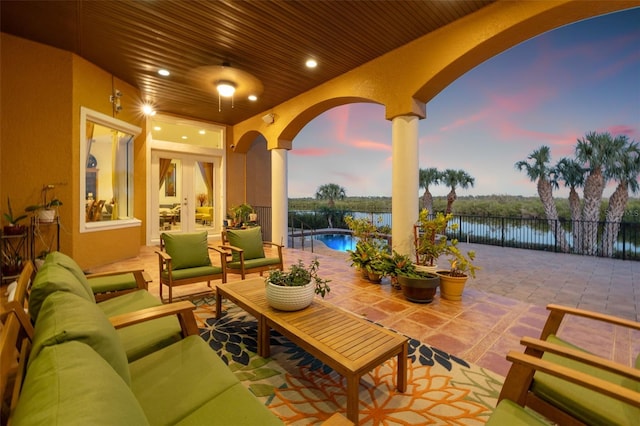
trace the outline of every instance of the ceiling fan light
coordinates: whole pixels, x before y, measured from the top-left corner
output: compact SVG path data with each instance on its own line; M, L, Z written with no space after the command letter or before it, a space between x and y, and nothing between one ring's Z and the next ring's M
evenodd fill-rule
M216 88L218 92L219 95L223 97L230 97L234 95L236 88L235 84L231 82L227 81L220 81L219 83L218 81Z

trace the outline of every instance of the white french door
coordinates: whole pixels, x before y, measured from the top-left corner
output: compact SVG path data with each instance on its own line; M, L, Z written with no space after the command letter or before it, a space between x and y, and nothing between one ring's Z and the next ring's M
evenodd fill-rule
M205 230L210 234L220 233L223 219L222 214L223 209L222 188L221 157L152 149L151 156L150 213L150 236L152 241L157 241L162 232L182 233Z

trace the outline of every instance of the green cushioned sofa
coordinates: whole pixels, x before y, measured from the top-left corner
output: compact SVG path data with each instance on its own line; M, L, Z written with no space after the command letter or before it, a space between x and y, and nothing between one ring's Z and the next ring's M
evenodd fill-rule
M173 305L190 305L189 312L190 334L183 339L129 363L122 341L113 325L101 308L83 294L59 290L51 293L44 299L39 307L37 322L31 331L31 351L26 360L27 351L22 351L21 366L27 366L23 381L19 378L13 381L22 384L17 402L8 415L12 425L187 425L282 425L280 419L273 414L246 389L226 365L198 334L193 315L193 304L184 300ZM170 304L148 309L146 317L155 318L162 311L169 312ZM13 312L17 317L26 316L17 302L13 302ZM13 349L24 349L24 341L16 337L13 341ZM7 321L3 333L13 329L18 322ZM2 354L11 353L5 346L8 342L3 338ZM146 316L135 312L135 322ZM30 324L27 318L23 323L28 330ZM3 385L10 381L3 377ZM14 331L13 336L21 335Z

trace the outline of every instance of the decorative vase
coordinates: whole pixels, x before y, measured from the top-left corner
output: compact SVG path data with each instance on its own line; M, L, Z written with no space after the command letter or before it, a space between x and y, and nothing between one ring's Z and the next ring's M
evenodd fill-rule
M438 271L437 274L440 278L440 291L441 297L448 300L457 301L461 300L465 285L468 278L467 276L459 277L454 276L450 276L450 271Z
M315 283L310 283L303 286L280 286L267 282L266 289L266 298L270 306L276 309L284 311L295 311L303 309L309 306L313 300L315 293Z
M398 279L404 295L407 300L418 303L429 303L433 301L439 284L440 284L440 277L433 273L423 273L424 277L411 277L402 275L398 275Z

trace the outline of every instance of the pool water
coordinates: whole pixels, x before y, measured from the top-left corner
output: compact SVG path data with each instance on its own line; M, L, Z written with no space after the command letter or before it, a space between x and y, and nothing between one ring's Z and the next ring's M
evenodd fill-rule
M353 250L358 239L352 237L351 235L339 234L320 234L313 237L317 240L321 241L330 248L334 250L342 251Z

